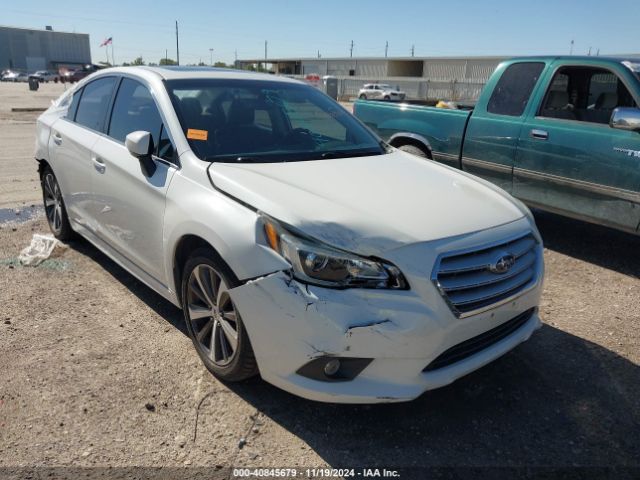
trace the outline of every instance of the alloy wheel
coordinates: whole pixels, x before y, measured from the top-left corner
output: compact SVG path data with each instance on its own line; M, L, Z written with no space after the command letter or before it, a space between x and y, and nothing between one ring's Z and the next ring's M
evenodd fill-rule
M188 318L194 335L202 352L214 363L219 366L229 365L238 350L238 315L230 296L228 287L222 276L211 266L204 264L199 264L193 269L188 280L186 301L188 312Z
M54 233L59 234L62 228L63 215L62 206L63 204L61 192L57 181L52 173L47 173L44 180L44 200L46 217L50 226Z

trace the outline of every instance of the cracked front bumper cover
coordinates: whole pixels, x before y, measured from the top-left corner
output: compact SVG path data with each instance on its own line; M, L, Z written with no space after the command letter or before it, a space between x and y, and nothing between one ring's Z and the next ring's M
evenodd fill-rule
M291 279L285 272L278 272L246 283L229 291L249 332L262 379L292 393L313 400L341 403L368 403L406 401L417 397L427 390L444 386L499 357L530 337L541 324L535 309L539 299L540 288L533 289L509 304L462 321L455 318L444 302L426 302L414 291L401 291L358 289L336 290L306 285ZM506 322L530 308L535 310L526 323L508 336L467 358L438 370L423 371L428 364L449 348ZM312 360L323 357L358 358L374 359L352 380L337 382L315 380L299 374L298 370Z

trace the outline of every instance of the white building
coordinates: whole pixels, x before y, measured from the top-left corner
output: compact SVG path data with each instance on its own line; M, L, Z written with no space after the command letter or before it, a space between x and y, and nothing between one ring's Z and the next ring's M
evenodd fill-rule
M277 74L305 77L303 76L311 74L336 76L339 80L339 94L344 97L354 96L364 83L380 82L395 85L406 91L410 98L427 99L438 99L443 98L461 100L475 100L489 77L499 63L509 57L487 57L397 57L323 58L267 58L266 63ZM238 60L239 68L246 68L251 65L264 64L265 59Z

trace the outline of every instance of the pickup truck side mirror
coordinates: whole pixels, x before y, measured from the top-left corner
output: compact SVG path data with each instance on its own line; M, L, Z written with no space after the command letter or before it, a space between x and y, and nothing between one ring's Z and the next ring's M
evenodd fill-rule
M153 139L150 133L146 131L135 131L126 135L125 145L130 154L135 157L140 161L141 167L146 176L149 177L155 173L156 165L151 157L154 150L154 144Z
M610 127L625 130L640 132L640 108L618 107L613 110L609 123Z

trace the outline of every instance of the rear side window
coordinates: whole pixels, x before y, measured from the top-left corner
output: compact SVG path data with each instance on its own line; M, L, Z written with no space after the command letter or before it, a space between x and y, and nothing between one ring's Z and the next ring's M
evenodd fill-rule
M496 86L488 103L487 110L490 113L511 116L522 116L533 89L536 84L545 65L543 62L522 62L510 65L503 73Z
M67 111L66 118L72 121L74 120L82 92L82 90L79 90L74 93Z
M148 131L152 135L154 146L158 145L162 123L159 112L148 88L135 80L124 78L119 88L114 104L108 133L110 137L123 143L127 135L135 131Z
M104 124L112 95L116 80L114 76L93 81L85 86L79 102L75 119L76 123L80 124L94 130L101 132L104 128Z

